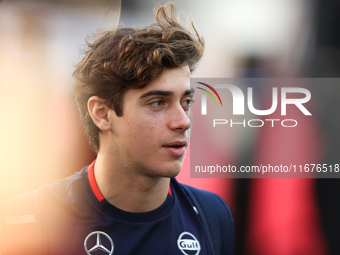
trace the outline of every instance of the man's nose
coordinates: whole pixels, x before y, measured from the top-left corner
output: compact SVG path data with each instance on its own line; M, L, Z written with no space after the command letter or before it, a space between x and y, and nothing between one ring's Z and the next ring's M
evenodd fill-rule
M185 110L181 105L177 105L171 112L170 115L170 119L168 123L170 128L171 129L176 130L180 130L184 131L190 128L191 124L190 113L192 111L188 110Z

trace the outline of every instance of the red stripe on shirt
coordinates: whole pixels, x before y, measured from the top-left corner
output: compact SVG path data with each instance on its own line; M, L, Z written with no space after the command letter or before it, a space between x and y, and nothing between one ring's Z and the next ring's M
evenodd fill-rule
M94 173L94 169L95 159L91 164L88 169L88 177L91 188L93 192L96 197L100 202L104 200L104 197L100 191L95 179Z

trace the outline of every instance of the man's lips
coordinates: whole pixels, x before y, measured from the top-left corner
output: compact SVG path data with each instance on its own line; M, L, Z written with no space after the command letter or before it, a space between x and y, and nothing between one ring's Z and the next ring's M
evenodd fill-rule
M180 156L184 155L187 146L187 142L183 141L176 141L174 142L168 143L162 146L163 147L171 154L175 156Z

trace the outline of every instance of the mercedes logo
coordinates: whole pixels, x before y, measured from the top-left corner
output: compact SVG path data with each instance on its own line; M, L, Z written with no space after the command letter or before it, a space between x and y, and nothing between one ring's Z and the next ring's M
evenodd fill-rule
M94 231L87 236L84 242L84 246L85 250L88 255L93 255L95 251L99 251L99 250L109 255L112 255L114 250L114 245L112 240L109 235L103 232L99 231ZM93 240L91 244L90 240ZM96 242L93 246L94 241Z

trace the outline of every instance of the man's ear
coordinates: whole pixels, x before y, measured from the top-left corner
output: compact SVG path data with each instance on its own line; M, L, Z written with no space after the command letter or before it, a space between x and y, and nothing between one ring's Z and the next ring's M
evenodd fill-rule
M110 130L111 128L111 121L109 116L109 112L110 108L105 104L105 100L97 96L92 96L88 101L87 105L89 113L93 121L98 128L102 131Z

